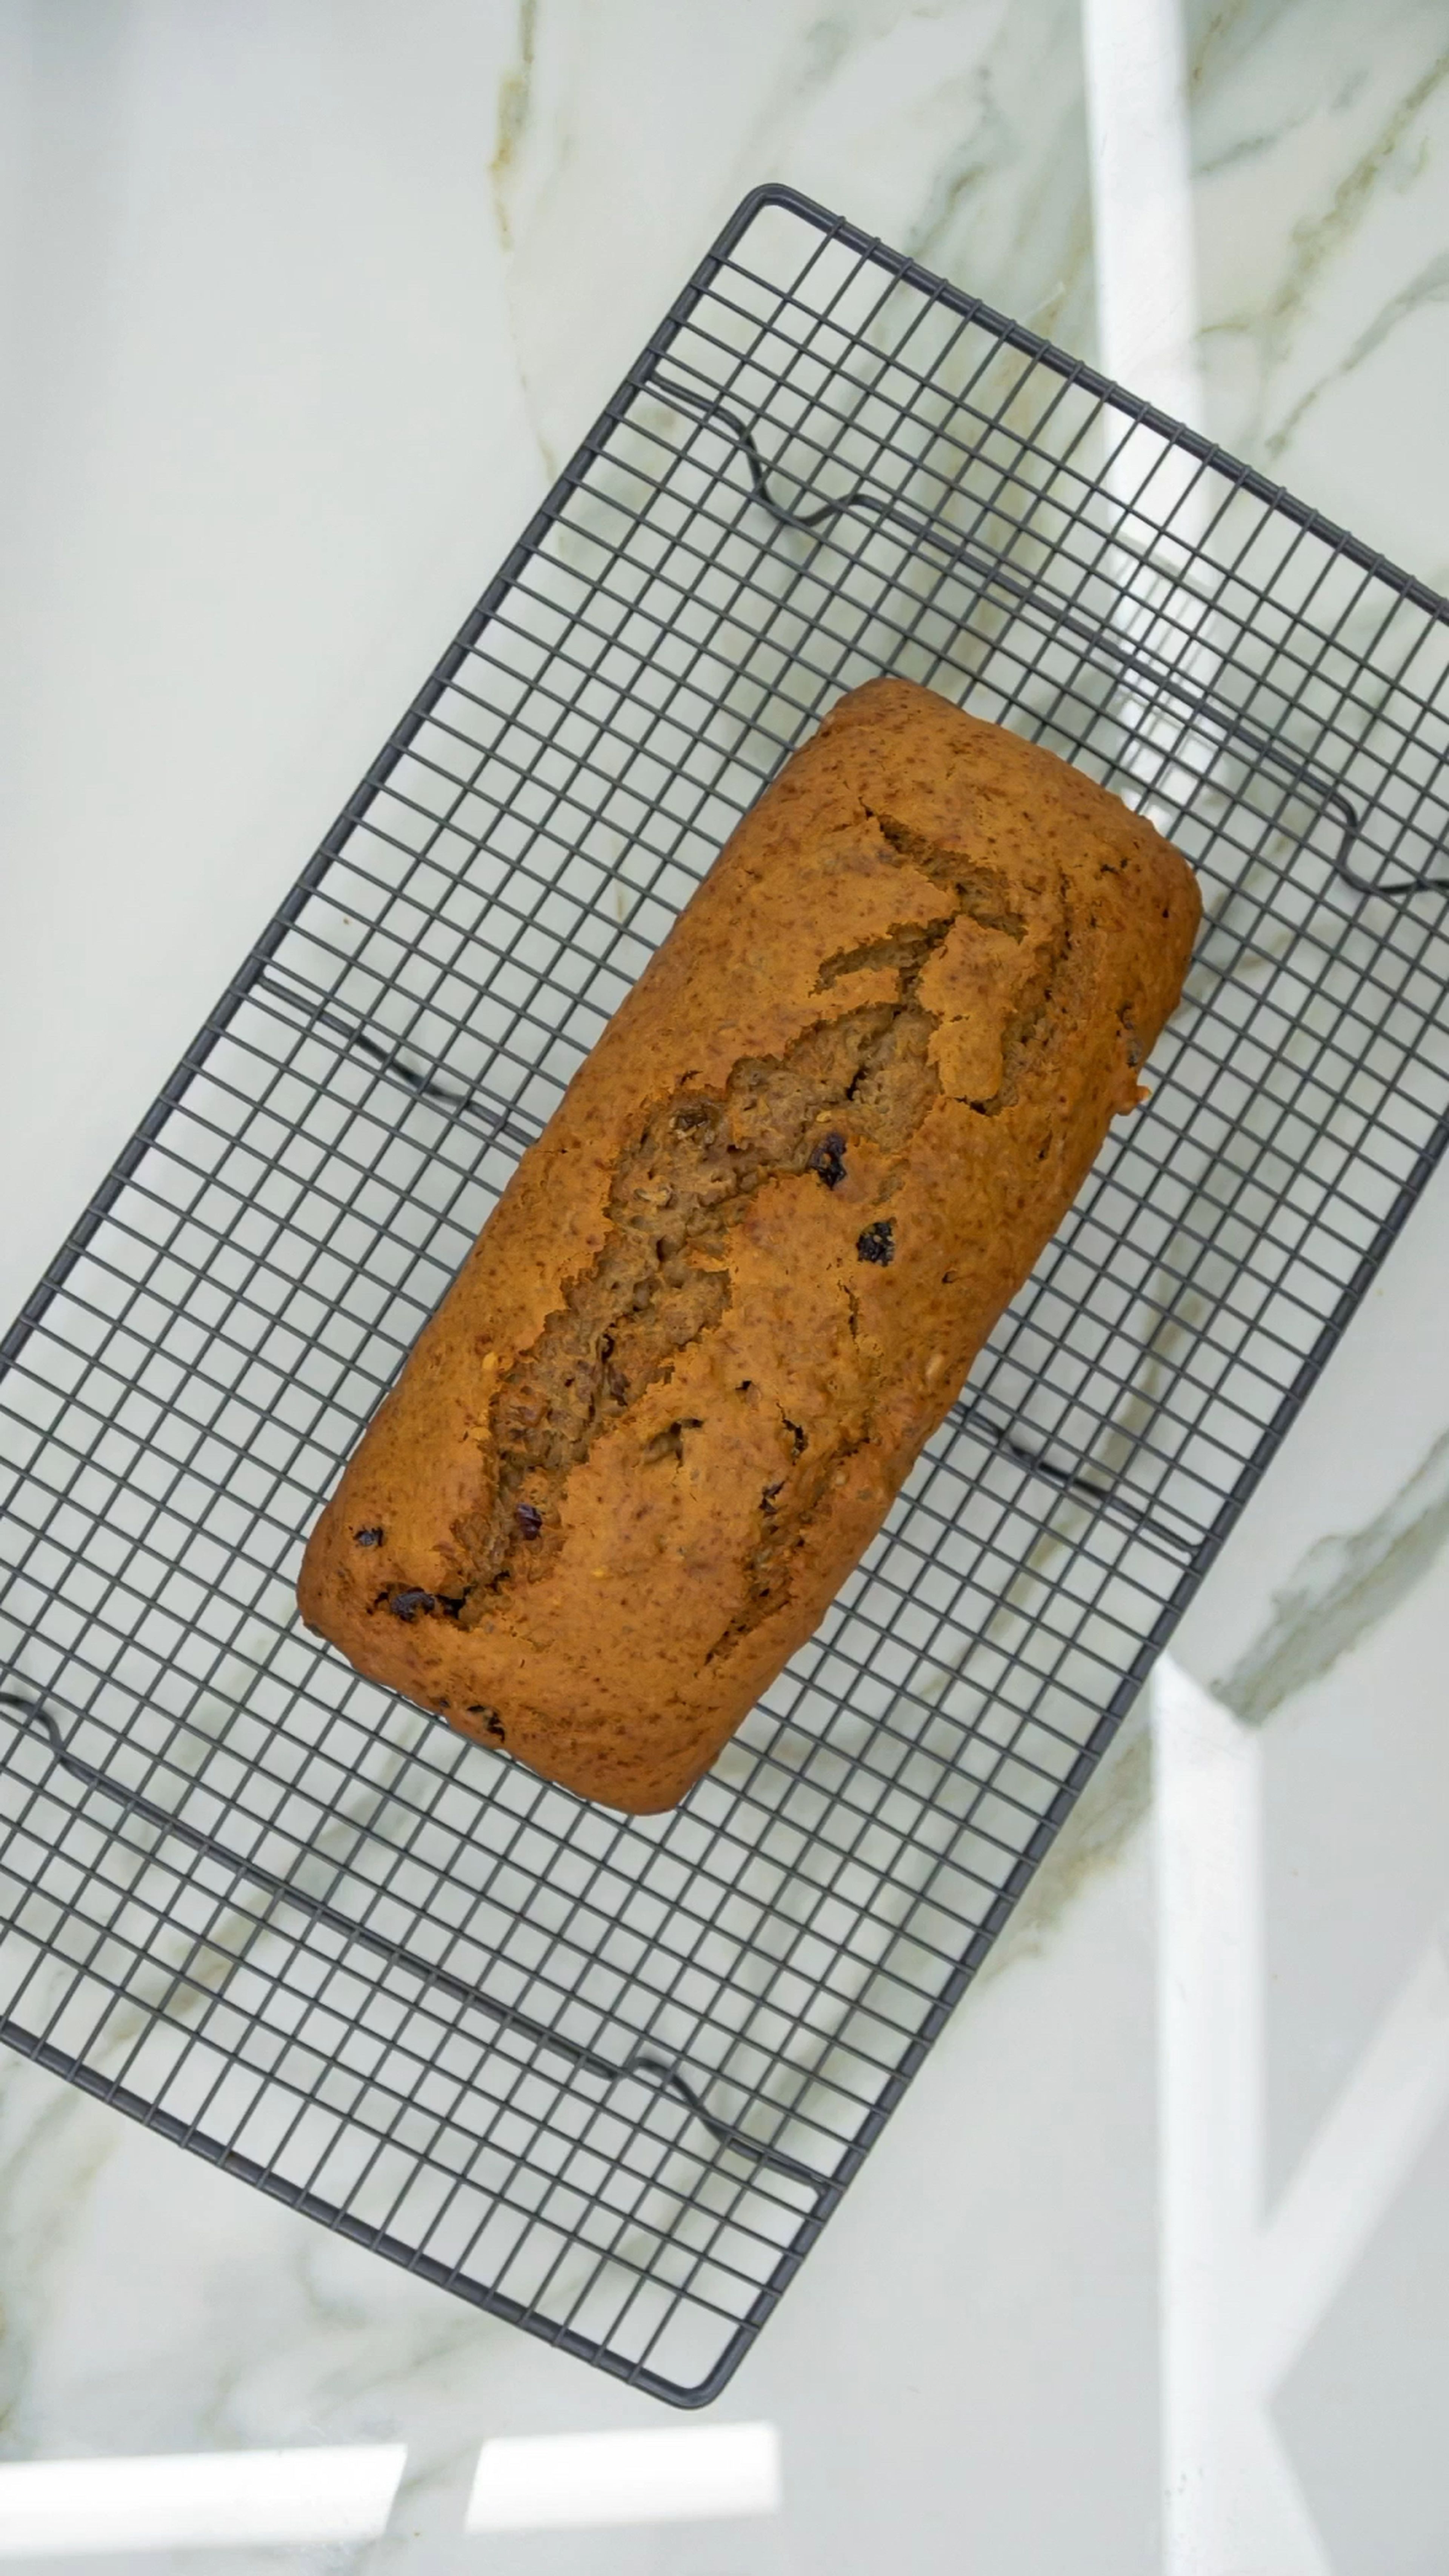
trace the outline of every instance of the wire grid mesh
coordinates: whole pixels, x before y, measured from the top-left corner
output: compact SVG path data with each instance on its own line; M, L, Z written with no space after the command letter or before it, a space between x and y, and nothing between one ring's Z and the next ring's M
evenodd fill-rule
M256 950L6 1343L0 2009L10 2041L173 2138L441 2284L680 2404L716 2394L779 2297L1058 1828L1433 1163L1449 1110L1443 789L1449 632L1444 604L1033 338L786 191L763 190L738 211ZM292 1590L301 1537L524 1147L735 821L836 693L890 668L1052 745L1152 813L1199 867L1208 911L1187 996L1153 1059L1151 1106L1120 1127L860 1571L708 1778L673 1817L625 1821L552 1788L363 1681L297 1625Z

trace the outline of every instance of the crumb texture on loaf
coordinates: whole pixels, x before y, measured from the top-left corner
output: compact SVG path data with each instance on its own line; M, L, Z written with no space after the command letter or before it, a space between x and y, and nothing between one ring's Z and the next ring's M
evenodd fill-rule
M909 683L886 679L845 697L746 818L522 1164L312 1534L299 1587L304 1616L365 1671L584 1794L639 1812L675 1804L823 1612L1083 1179L1112 1115L1137 1100L1137 1069L1179 993L1199 912L1192 872L1152 827L1063 761Z

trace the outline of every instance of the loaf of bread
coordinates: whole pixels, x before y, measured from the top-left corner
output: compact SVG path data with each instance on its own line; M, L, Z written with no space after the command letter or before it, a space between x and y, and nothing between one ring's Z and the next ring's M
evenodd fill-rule
M1139 1100L1138 1068L1178 998L1200 910L1192 871L1148 822L1054 755L910 683L884 678L843 698L746 817L520 1165L312 1532L298 1589L303 1616L366 1674L571 1789L616 1809L653 1813L679 1801L819 1620L960 1388L974 1355L1071 1203L1114 1116Z

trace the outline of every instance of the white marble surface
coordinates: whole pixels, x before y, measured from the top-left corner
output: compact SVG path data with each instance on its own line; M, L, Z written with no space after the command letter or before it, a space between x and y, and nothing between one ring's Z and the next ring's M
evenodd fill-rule
M1090 356L1094 297L1079 46L1072 0L851 1L824 14L798 0L408 0L37 0L0 4L0 444L3 959L0 1305L16 1305L219 986L678 282L746 185L782 175ZM410 2470L392 2529L356 2565L683 2576L912 2570L1128 2576L1158 2566L1155 1980L1148 1747L1131 1729L721 2413L782 2426L787 2503L778 2523L464 2541L462 2500L483 2435L656 2421L658 2410L327 2237L17 2061L0 2065L0 2425L10 2458L405 2438ZM1270 2178L1284 2185L1449 1906L1443 1669L1449 1526L1448 1173L1435 1185L1178 1638L1181 1659L1263 1732ZM1189 14L1205 401L1215 433L1429 580L1449 584L1449 496L1441 461L1449 267L1449 40L1438 0L1203 0ZM1280 2395L1276 2414L1334 2576L1426 2576L1449 2560L1449 2505L1438 2457L1449 2381L1449 2130L1433 2137Z

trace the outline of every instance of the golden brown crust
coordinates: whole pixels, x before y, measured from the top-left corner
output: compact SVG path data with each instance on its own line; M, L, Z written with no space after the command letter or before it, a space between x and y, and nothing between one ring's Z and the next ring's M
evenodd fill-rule
M910 683L885 678L845 697L747 816L523 1161L313 1531L298 1590L304 1617L366 1673L580 1793L634 1813L676 1804L820 1617L1073 1197L1180 990L1200 910L1191 870L1150 825L1060 759Z

